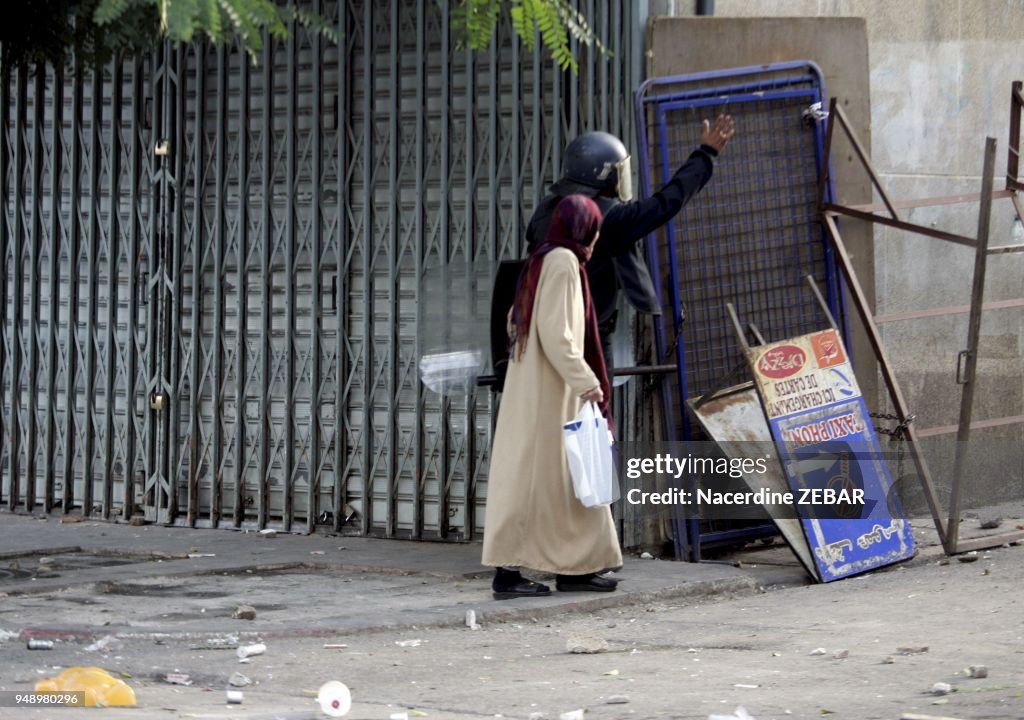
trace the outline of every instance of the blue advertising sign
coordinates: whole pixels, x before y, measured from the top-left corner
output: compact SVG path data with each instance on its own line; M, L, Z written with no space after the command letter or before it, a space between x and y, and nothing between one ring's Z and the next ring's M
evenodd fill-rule
M915 552L913 536L893 484L841 338L831 329L749 349L748 355L782 467L793 492L805 536L811 548L820 578L824 583L911 558Z

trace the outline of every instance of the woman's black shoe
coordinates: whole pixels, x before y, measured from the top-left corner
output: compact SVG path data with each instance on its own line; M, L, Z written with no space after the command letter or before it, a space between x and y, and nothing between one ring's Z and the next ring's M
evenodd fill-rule
M536 597L551 596L551 589L546 585L531 581L523 577L520 572L505 570L498 567L492 585L493 596L496 600L511 599L521 597Z
M581 591L604 592L611 592L617 589L617 581L593 573L584 575L556 575L556 588L561 592L574 592Z

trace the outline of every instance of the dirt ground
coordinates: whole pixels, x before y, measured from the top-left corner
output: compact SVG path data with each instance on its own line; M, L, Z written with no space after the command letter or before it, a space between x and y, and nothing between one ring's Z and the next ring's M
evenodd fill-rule
M210 649L211 635L123 633L105 649L86 651L86 642L61 642L53 651L30 651L14 637L0 643L0 676L6 689L23 689L62 666L99 664L126 679L137 691L139 708L90 710L1 708L0 718L60 718L112 716L118 718L322 718L315 692L324 681L339 680L350 688L354 704L349 718L386 719L397 713L437 719L490 717L558 719L561 714L582 708L586 718L706 718L714 714L731 715L740 705L756 720L824 717L891 720L908 713L957 718L1024 719L1024 615L1019 596L1024 583L1024 546L1012 546L978 553L971 562L928 560L830 584L787 587L733 597L709 596L696 603L646 603L530 621L497 623L486 621L486 580L467 581L459 591L482 610L480 629L410 627L329 637L267 636L267 652L241 664L233 650ZM260 580L269 596L305 596L307 613L331 601L332 586L342 604L344 586L359 581L343 574L316 577L283 573ZM75 605L75 595L64 592L4 599L3 624L39 605ZM209 575L189 580L197 605L186 612L220 612L224 579ZM89 618L118 617L126 596L111 593L78 606ZM233 673L243 673L253 684L241 688L242 704L226 705L226 688ZM568 642L608 648L592 654L567 652ZM988 678L968 678L966 667L986 665ZM188 674L189 686L168 684L167 673ZM942 696L930 693L935 683L949 683L952 691ZM146 600L155 617L163 611L159 597ZM434 581L410 580L427 588Z

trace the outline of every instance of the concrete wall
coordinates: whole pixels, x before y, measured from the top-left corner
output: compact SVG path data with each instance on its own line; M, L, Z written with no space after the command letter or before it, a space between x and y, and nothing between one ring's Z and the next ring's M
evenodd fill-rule
M888 193L898 199L978 192L985 136L998 140L996 187L1001 188L1006 166L1011 81L1024 78L1024 0L716 0L716 17L860 17L866 20L869 54L872 157ZM876 226L874 233L874 288L878 314L969 303L973 250ZM920 428L955 424L959 413L960 386L955 383L956 354L966 345L967 315L884 324L884 340ZM983 321L974 417L980 419L1024 414L1024 309L989 311ZM995 464L967 493L969 502L1024 495L1024 468L1017 456ZM994 256L989 264L986 300L1024 298L1024 254ZM905 219L974 236L978 222L976 204L905 211ZM995 203L992 219L992 244L1009 244L1013 211L1008 199ZM688 0L650 0L649 15L692 15L696 3ZM975 437L1019 442L1024 435L1020 426L975 433ZM940 489L948 485L947 468L936 467ZM844 222L844 234L855 227L856 221Z

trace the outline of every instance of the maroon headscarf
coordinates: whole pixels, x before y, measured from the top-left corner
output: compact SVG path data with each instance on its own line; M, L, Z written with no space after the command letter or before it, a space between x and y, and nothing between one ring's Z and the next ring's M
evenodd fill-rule
M545 241L531 253L519 278L512 314L514 333L512 355L517 359L522 356L528 338L536 292L544 257L550 251L559 247L569 249L578 257L585 310L584 359L598 379L604 398L599 407L611 426L611 389L599 334L597 319L584 266L590 258L591 251L589 247L600 229L602 215L594 201L582 195L569 195L560 201L555 208Z

